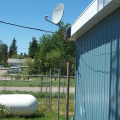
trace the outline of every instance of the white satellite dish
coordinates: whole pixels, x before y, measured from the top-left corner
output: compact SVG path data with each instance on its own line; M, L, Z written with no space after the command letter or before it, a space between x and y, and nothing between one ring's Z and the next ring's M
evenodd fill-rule
M54 24L58 24L61 20L63 16L64 10L64 5L61 3L59 3L55 8L53 12L53 14L52 19Z

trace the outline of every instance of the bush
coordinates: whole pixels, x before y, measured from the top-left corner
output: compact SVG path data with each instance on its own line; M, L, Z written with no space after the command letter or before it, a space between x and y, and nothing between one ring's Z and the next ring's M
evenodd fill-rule
M15 77L14 76L15 80L20 80L21 78L20 73L18 73Z
M0 117L1 119L5 117L9 114L9 110L11 109L6 109L4 105L0 105Z
M28 68L24 68L22 72L23 75L30 75L35 74L36 69L35 71L35 65L34 60L33 60L30 58L26 58L25 63L24 61L23 66L28 66Z

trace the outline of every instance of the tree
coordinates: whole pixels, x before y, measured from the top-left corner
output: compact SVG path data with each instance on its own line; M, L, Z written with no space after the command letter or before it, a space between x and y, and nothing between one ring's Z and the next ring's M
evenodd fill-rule
M24 61L23 66L28 66L28 68L24 68L23 70L23 74L26 75L30 75L35 74L35 65L33 59L29 58L26 58L25 63Z
M5 44L3 44L2 47L2 64L5 66L7 66L7 62L8 54L8 46Z
M50 69L54 70L54 73L56 69L61 69L61 71L62 75L66 75L67 71L67 69L66 64L68 60L71 64L71 75L74 75L75 73L75 50L76 50L74 42L71 42L65 41L65 36L64 32L60 29L59 28L57 32L56 30L56 33L51 35L45 34L41 37L40 36L40 41L39 45L40 49L38 55L37 53L38 57L36 57L36 61L39 61L37 62L39 67L38 68L41 72L46 74L47 73L48 73ZM70 24L67 24L62 27L65 29L67 29L69 25ZM63 22L61 22L61 25L63 25Z
M34 36L32 39L32 42L29 43L29 48L28 57L32 57L30 58L34 59L35 53L38 52L39 48L38 47L38 42Z
M17 54L17 49L16 42L18 42L14 39L16 38L14 38L11 45L9 50L8 57L11 58L12 56L16 56Z
M50 66L51 69L55 74L56 70L60 69L61 55L61 51L58 49L55 50L51 50L51 52L47 53L46 57L47 63L47 64L45 65Z
M6 44L2 43L1 39L0 42L0 64L5 65L3 66L7 66L7 62L8 52L8 46Z
M1 39L0 41L0 63L1 65L2 57L2 44L3 44Z
M11 46L10 46L8 54L8 58L11 58L12 55Z
M28 57L28 56L24 51L24 58Z
M19 59L24 59L24 56L22 52L19 56Z
M16 53L17 55L17 49L16 42L18 42L14 39L16 38L14 38L11 45L11 49L13 54Z
M38 67L39 71L45 74L49 72L48 71L51 69L49 68L50 66L46 65L50 63L47 63L46 57L47 53L51 51L53 47L52 38L52 36L47 34L43 34L45 35L42 35L42 37L40 37L39 47L40 49L39 50L37 62L38 63Z
M66 41L65 40L65 36L64 32L60 29L58 29L58 31L54 34L53 34L52 38L53 48L54 50L59 49L61 53L60 65L61 73L62 75L66 75L67 70L66 63L69 61L72 67L71 68L71 75L74 75L75 73L75 68L72 66L75 66L75 63L76 59L75 61L76 51L76 47L74 42ZM61 27L62 25L64 29L67 29L69 26L69 24L67 24L63 26L63 22L61 22Z

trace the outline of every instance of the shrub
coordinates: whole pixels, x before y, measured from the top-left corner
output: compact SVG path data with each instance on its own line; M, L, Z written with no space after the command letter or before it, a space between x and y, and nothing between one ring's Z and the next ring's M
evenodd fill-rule
M14 76L15 80L20 80L21 78L20 73L18 73L15 77Z
M9 110L11 109L6 109L5 106L0 104L0 117L1 119L5 117L9 114Z

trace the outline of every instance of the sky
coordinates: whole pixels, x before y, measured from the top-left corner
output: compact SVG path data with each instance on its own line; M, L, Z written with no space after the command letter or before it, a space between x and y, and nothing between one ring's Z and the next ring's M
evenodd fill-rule
M37 28L40 29L55 32L57 29L58 31L58 26L57 26L46 21L45 20L45 15L49 15L48 20L52 21L52 19L53 11L57 4L62 3L63 3L64 7L64 14L62 20L65 24L68 23L73 24L75 21L89 5L93 0L74 0L76 1L70 0L0 0L0 21L6 22L10 23L27 27ZM38 41L39 43L39 38L42 37L43 34L49 34L51 33L40 32L42 31L31 30L14 26L8 25L1 23L0 24L0 40L2 40L2 42L8 45L8 51L13 39L14 38L15 38L17 42L17 50L19 55L22 51L23 54L24 52L28 54L29 43L32 41L32 37L35 37Z

